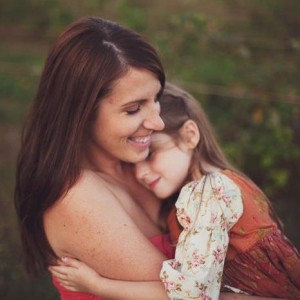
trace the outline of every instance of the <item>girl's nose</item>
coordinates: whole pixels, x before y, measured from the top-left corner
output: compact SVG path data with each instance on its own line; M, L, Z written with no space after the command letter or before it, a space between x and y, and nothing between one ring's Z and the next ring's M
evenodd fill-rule
M142 161L135 164L135 175L138 181L141 183L145 182L146 179L150 172L146 161Z

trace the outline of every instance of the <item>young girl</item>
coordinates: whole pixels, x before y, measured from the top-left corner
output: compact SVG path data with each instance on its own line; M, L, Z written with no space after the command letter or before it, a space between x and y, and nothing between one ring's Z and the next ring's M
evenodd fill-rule
M300 258L296 249L282 233L280 224L269 201L260 189L249 179L231 166L227 161L215 140L206 116L192 96L168 83L161 99L161 116L165 123L164 132L152 134L151 152L146 160L136 165L136 175L139 181L163 201L160 217L166 217L169 232L176 247L175 259L164 261L161 272L161 278L170 299L218 299L220 290L259 296L283 298L300 299ZM120 289L141 289L141 296L151 292L144 283L123 282L104 278L82 263L70 258L64 258L64 264L50 268L53 273L67 289L84 291L108 297L116 298ZM182 186L178 199L174 208L174 203Z

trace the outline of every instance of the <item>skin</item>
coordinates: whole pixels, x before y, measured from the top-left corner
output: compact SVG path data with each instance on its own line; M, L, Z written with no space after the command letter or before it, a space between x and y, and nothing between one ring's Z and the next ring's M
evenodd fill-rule
M171 137L163 133L157 133L153 134L151 148L151 153L145 161L137 163L136 168L136 175L138 179L142 184L155 193L158 197L163 198L168 196L182 186L182 183L187 175L192 156L192 150L199 141L199 135L195 129L195 124L188 122L186 126L182 127L184 139L175 144ZM60 283L69 290L75 291L88 292L107 299L123 300L154 299L169 299L166 294L163 284L159 281L148 281L142 277L144 281L128 281L110 280L99 275L96 270L77 260L67 257L63 257L63 260L59 262L59 266L54 266L49 268L50 272L59 279ZM219 299L245 299L258 298L244 295L229 293L222 293ZM259 298L261 299L271 299L269 298Z
M192 155L192 149L189 149L185 143L181 142L177 145L176 145L174 140L168 135L163 133L155 133L152 137L150 154L147 159L136 164L135 173L139 182L154 193L159 199L164 199L175 193L179 189L183 186L185 179L187 178Z
M114 176L120 165L120 161L134 163L144 160L148 155L150 143L150 138L153 130L160 130L165 127L159 116L160 107L157 98L161 88L159 81L149 72L132 69L125 76L118 80L110 95L100 102L98 112L98 116L94 124L93 129L89 137L86 156L88 161L87 167L107 172Z
M81 262L74 259L66 258L59 262L60 266L55 266L50 268L51 273L59 279L60 283L70 290L91 293L106 299L138 300L142 299L145 300L151 300L155 299L160 300L165 300L169 299L166 294L163 285L160 281L141 281L137 282L127 281L112 280L99 276L99 274Z
M186 182L188 175L195 180L200 180L202 176L200 170L193 168L192 172L189 167L193 164L192 159L193 151L198 144L201 137L196 123L191 120L187 120L179 130L179 136L176 140L166 133L160 132L153 134L150 152L151 154L144 161L138 162L135 166L135 174L139 182L146 188L150 190L160 199L164 199L169 197L182 188ZM218 171L219 169L207 163L202 162L207 172L211 172Z
M126 75L116 82L111 94L100 102L98 114L91 133L87 137L85 147L86 151L83 156L81 177L72 188L47 211L44 216L44 228L49 242L58 257L65 256L74 257L93 267L96 272L108 278L127 280L138 280L142 277L146 280L158 280L161 264L165 257L149 242L149 238L161 233L157 225L158 200L135 180L132 168L126 162L135 163L146 158L149 151L149 138L154 130L162 130L164 125L159 116L159 104L156 99L161 87L159 82L153 74L144 70L131 69Z
M146 300L151 300L155 299L160 300L165 300L169 299L166 295L163 285L158 282L134 282L110 280L100 276L95 271L79 261L69 258L64 258L64 261L60 261L60 266L52 267L51 272L58 277L63 285L70 290L75 291L82 291L94 294L98 296L103 297L106 299L121 300L137 300L141 299ZM248 300L252 299L269 300L274 298L269 298L229 293L221 293L219 299L222 300L232 299L239 300Z

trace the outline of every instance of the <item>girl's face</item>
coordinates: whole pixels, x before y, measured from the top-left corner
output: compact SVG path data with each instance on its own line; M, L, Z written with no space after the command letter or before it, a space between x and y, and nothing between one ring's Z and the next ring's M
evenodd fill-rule
M182 140L176 144L170 135L162 133L153 133L151 140L151 144L150 153L146 160L136 164L135 173L139 182L147 188L153 191L156 196L161 199L164 199L172 195L176 192L181 189L187 177L192 157L192 150L188 149Z
M148 156L150 143L150 137L153 131L161 130L164 128L164 124L159 115L160 107L157 97L161 89L161 85L158 79L149 71L131 68L128 73L117 81L111 93L99 103L98 114L93 126L93 130L91 135L90 152L92 152L92 157L100 160L99 165L102 166L104 162L111 161L124 161L134 163L144 160Z

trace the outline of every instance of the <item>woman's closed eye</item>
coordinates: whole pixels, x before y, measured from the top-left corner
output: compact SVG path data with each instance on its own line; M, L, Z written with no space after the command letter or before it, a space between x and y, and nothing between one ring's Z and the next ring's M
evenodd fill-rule
M137 104L127 109L126 112L129 116L130 115L137 113L139 110L140 112L141 106L141 104Z

